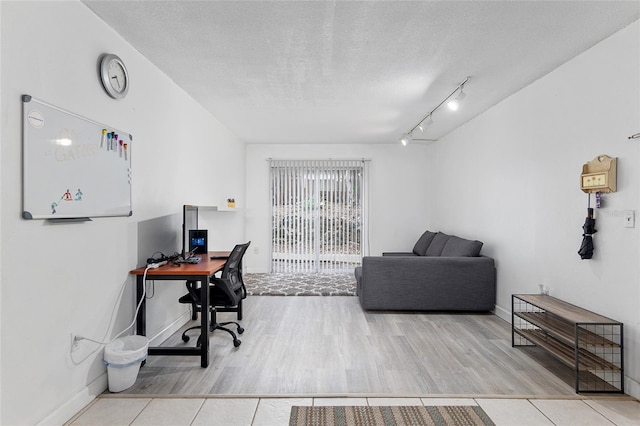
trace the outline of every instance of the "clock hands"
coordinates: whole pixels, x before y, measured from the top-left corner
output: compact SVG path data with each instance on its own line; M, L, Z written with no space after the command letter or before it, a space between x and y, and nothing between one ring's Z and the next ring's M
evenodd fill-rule
M102 83L108 95L115 99L122 99L127 93L129 84L127 72L126 68L118 56L111 54L105 54L101 60L100 71Z
M115 79L118 85L118 88L121 88L121 85L117 75L115 75L111 77L111 79Z

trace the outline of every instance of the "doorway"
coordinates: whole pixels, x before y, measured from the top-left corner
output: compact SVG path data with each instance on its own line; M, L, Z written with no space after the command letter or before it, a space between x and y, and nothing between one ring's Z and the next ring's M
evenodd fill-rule
M367 208L366 191L368 172L368 161L362 160L270 160L272 225L271 272L294 273L319 273L352 271L354 267L360 264L366 242Z

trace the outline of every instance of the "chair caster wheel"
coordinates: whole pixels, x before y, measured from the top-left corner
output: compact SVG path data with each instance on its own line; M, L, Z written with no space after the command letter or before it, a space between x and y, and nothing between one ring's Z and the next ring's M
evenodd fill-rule
M245 332L244 328L243 328L239 326L238 325L237 330L238 334L243 334L244 330Z
M187 335L182 335L182 339L184 343L185 341L185 343L189 341L190 339L191 338Z
M241 343L241 341L237 339L233 341L234 347L239 347Z

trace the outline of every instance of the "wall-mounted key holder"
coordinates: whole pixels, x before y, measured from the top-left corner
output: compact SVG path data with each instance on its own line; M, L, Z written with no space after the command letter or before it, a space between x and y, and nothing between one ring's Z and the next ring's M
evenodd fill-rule
M600 192L605 193L616 192L617 188L617 159L604 155L599 155L591 161L583 165L581 177L581 188L584 193L591 193Z

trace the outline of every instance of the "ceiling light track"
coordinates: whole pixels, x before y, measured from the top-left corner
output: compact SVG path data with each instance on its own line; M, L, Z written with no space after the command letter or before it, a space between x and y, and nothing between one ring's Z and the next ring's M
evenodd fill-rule
M437 141L437 139L413 139L413 132L417 129L423 132L425 128L433 123L433 115L439 108L453 97L457 93L459 95L448 104L449 108L457 111L459 102L465 97L464 89L464 85L469 81L471 77L466 77L463 81L458 84L455 89L434 108L429 112L414 126L406 133L401 136L400 140L401 144L405 146L412 141Z

